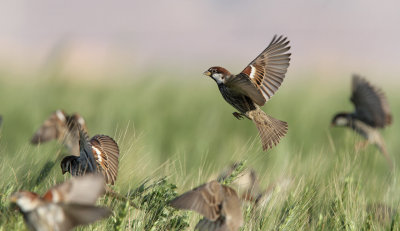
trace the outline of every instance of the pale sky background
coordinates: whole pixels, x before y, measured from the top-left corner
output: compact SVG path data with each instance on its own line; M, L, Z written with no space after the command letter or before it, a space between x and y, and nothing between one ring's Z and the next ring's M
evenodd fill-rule
M274 34L284 34L291 40L292 61L288 72L316 74L324 76L349 75L354 72L386 79L397 80L400 66L400 1L352 0L288 0L258 1L218 0L191 1L185 0L151 1L147 0L135 1L83 0L77 1L42 0L10 1L0 2L0 68L7 71L26 72L42 68L46 63L58 61L65 72L75 75L108 74L124 70L140 73L151 72L151 70L166 70L186 74L201 73L210 66L221 65L234 72L239 72L268 45Z

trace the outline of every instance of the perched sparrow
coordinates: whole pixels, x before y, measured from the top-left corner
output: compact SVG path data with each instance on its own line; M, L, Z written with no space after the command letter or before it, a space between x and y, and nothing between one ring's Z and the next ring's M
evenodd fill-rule
M378 130L379 128L383 128L392 123L392 117L388 103L384 94L381 90L371 85L368 81L361 77L354 75L352 79L352 92L351 101L355 107L355 112L349 113L339 113L334 116L331 123L332 126L343 126L351 128L367 140L361 144L365 147L368 143L376 145L383 154L392 168L393 164L391 157L388 154L386 148L385 143L383 138Z
M208 230L209 231L237 231L243 224L243 220L239 198L235 190L227 186L222 185L216 181L211 181L179 196L170 202L171 206L178 209L183 209L196 211L205 217L196 225L195 229L202 231Z
M74 176L78 176L88 174L86 173L101 172L104 176L107 184L114 184L118 173L119 153L119 149L117 143L110 137L103 135L97 135L93 137L89 140L86 132L79 128L80 140L79 138L80 156L67 156L61 161L61 165L62 173L70 172Z
M239 111L232 114L238 119L246 117L254 122L259 132L264 150L268 150L278 143L282 137L286 134L288 128L287 123L274 118L268 115L260 109L275 93L279 88L284 79L289 63L291 54L286 52L290 50L289 42L286 37L274 37L268 47L240 73L236 75L232 74L224 68L218 66L209 68L204 74L211 77L215 80L224 99L235 108Z
M110 210L106 208L98 207L94 205L98 197L104 194L104 178L98 175L88 175L86 176L74 178L50 189L41 197L35 193L26 191L20 191L13 194L10 199L14 203L19 207L20 211L23 215L25 221L30 230L51 231L55 230L62 231L66 231L71 229L76 226L88 224L100 219L107 217L111 214Z
M79 138L78 125L87 131L86 125L84 119L80 115L76 113L72 115L67 115L63 110L58 110L49 117L35 133L31 140L32 144L37 144L55 139L66 146L70 153L74 155L79 156L79 146L78 142Z

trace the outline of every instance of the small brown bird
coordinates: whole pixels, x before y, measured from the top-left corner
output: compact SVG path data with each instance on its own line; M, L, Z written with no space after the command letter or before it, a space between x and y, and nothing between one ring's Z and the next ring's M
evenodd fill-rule
M353 75L352 82L352 92L351 101L355 107L355 112L350 113L346 112L339 113L334 116L331 123L332 126L342 126L351 128L367 140L357 145L359 147L365 147L368 143L375 144L384 156L391 167L393 167L393 162L387 151L385 143L383 138L378 130L378 129L383 128L392 123L392 117L387 99L382 91L369 83L367 80L357 75Z
M68 156L64 158L61 162L62 173L70 172L74 176L78 176L83 175L90 173L101 172L104 176L107 184L113 185L116 180L118 172L119 156L119 149L117 144L111 137L104 135L97 135L93 137L89 140L86 132L79 128L79 135L80 137L79 142L80 152L80 156Z
M216 181L211 181L179 196L170 202L171 206L178 209L192 210L198 212L205 217L196 225L195 229L202 231L237 231L243 224L243 219L240 201L238 196L234 189L224 185L222 185Z
M79 144L78 142L79 138L78 125L84 129L87 132L86 124L84 119L80 115L76 113L72 115L68 115L62 110L57 110L49 117L35 133L31 140L31 143L36 144L45 142L56 139L66 147L72 155L79 156Z
M261 139L264 152L278 144L280 140L287 132L288 128L287 123L274 118L268 115L260 109L275 93L279 88L285 77L289 64L291 54L286 52L290 49L288 38L278 37L274 36L269 46L246 67L241 73L234 75L224 68L216 66L208 69L204 74L214 79L224 99L235 108L239 111L232 114L238 119L246 117L254 122L259 132Z
M10 199L14 203L18 206L20 211L23 215L25 222L30 230L45 231L65 231L70 230L76 226L88 224L100 219L108 217L111 213L109 209L95 206L96 199L105 193L103 176L95 175L86 175L86 176L74 178L50 189L41 197L36 193L25 191L20 191L13 194Z

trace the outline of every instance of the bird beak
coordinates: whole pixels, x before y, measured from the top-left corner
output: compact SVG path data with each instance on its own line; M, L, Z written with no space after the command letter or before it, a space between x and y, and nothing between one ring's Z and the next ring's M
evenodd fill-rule
M18 196L13 195L10 197L10 201L13 203L16 203L18 198L16 197Z
M207 76L211 76L211 72L209 71L205 71L203 74Z

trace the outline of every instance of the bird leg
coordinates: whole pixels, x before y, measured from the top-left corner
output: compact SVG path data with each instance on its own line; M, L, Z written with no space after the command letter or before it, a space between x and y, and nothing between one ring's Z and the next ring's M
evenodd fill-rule
M355 149L358 153L361 149L362 150L366 148L368 144L368 140L364 140L366 141L361 141L356 144L355 147Z
M243 119L243 115L241 113L237 112L234 112L232 113L233 115L234 116L239 120Z

